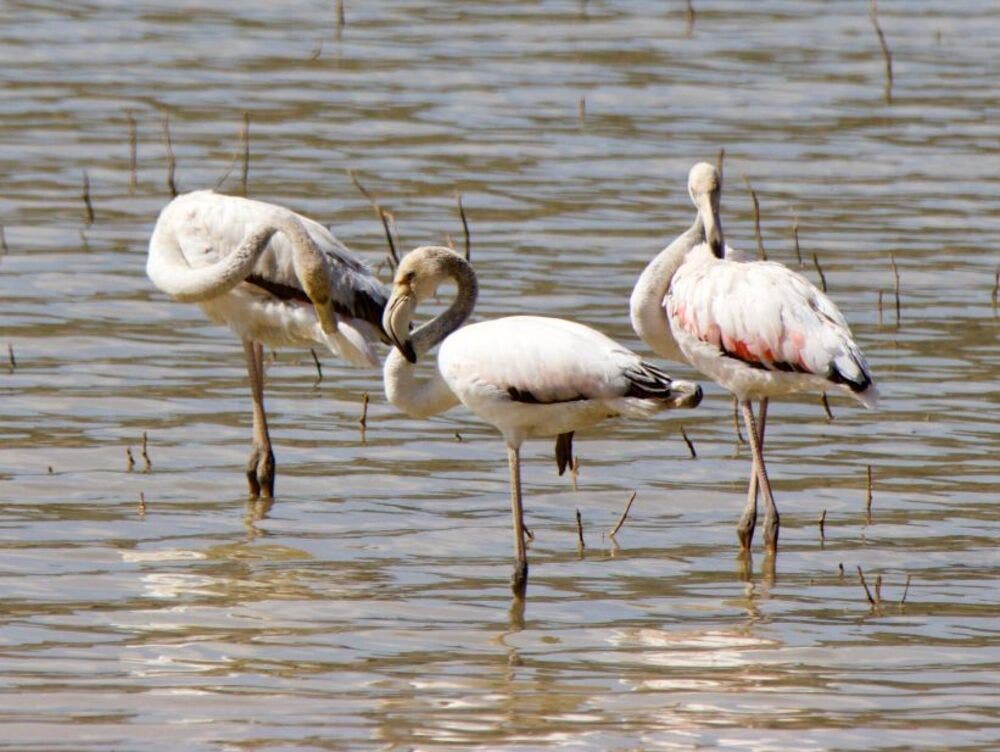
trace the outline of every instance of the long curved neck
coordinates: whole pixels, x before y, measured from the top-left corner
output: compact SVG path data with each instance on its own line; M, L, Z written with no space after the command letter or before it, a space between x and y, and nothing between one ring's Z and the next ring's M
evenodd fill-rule
M705 232L702 218L699 214L690 228L672 242L649 263L640 276L634 288L630 301L630 316L633 328L642 340L657 354L668 359L684 362L684 357L671 332L664 307L664 299L668 291L674 275L691 249L705 240Z
M412 417L423 418L443 412L458 404L459 400L451 390L437 369L426 379L416 379L416 365L408 362L398 349L394 348L386 358L383 371L385 392L388 402ZM449 263L448 274L456 283L457 290L455 298L447 309L411 333L410 340L419 361L430 350L463 324L473 311L478 293L478 285L474 273L468 263Z

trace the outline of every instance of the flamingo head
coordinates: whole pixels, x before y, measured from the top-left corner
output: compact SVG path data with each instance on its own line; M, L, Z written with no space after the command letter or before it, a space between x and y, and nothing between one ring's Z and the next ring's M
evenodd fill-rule
M716 257L721 258L726 254L720 216L721 177L716 167L706 162L701 162L694 165L689 172L688 186L689 194L701 218L705 233L705 239Z

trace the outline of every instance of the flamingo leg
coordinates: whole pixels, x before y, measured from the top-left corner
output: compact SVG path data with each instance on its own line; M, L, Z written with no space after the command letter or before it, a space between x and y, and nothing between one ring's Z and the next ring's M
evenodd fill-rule
M762 433L758 431L750 400L742 401L744 420L747 429L753 456L753 477L758 479L763 495L765 506L765 526L764 539L765 549L773 553L777 550L778 535L780 524L780 518L774 500L763 457L762 442Z
M755 528L757 515L757 499L759 488L759 478L754 465L748 486L747 502L737 527L738 538L743 551L749 551L750 549ZM759 419L758 426L759 430L758 441L762 451L763 447L768 400L765 396L759 403Z
M271 445L263 399L264 377L263 346L258 342L244 339L244 349L249 379L253 411L253 431L252 448L246 472L251 498L272 498L274 491L275 463Z
M511 581L512 590L516 598L523 598L526 591L528 572L528 561L527 563L520 476L519 455L519 447L508 446L508 461L510 473L511 503L515 551L515 565Z

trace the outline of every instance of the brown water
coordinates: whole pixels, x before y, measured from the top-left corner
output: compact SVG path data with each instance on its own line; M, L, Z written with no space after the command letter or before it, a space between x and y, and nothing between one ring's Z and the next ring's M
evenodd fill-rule
M883 101L883 62L864 2L699 2L690 37L683 2L350 2L339 34L332 3L7 2L0 7L0 217L8 249L0 263L0 748L23 750L559 749L994 749L1000 742L998 703L998 339L992 292L1000 230L997 93L999 12L994 2L880 2L880 19L894 56L893 103ZM772 575L757 555L750 575L741 573L734 543L749 453L735 450L730 400L712 384L700 409L646 424L612 425L578 437L579 490L555 475L547 442L524 449L532 576L524 618L509 612L510 531L504 453L497 436L461 409L430 422L406 419L384 403L377 373L341 368L327 355L320 384L308 352L280 351L269 371L268 401L279 466L278 499L270 510L247 504L241 469L248 450L249 406L240 346L230 333L156 291L144 275L145 240L168 192L161 120L169 113L180 190L213 186L231 165L244 110L251 115L250 193L333 223L340 238L377 263L385 253L380 224L344 171L351 168L396 216L403 246L463 237L453 194L461 190L482 285L481 315L529 312L575 317L641 350L627 323L627 296L643 264L692 219L684 184L688 167L726 147L725 219L729 243L752 252L755 246L746 174L758 194L768 255L796 266L790 226L797 215L805 274L818 281L813 253L883 386L883 407L868 413L834 398L832 423L814 398L775 404L769 426L770 469L783 515L782 551ZM127 111L138 125L138 186L130 193ZM633 488L638 498L615 544L606 537ZM880 606L869 606L856 567L882 582ZM87 171L96 220L87 227L80 190ZM373 395L364 439L356 423L364 391ZM899 269L902 320L896 325L891 257ZM865 465L875 480L870 521L865 516ZM587 547L578 551L574 510L581 510ZM693 461L678 433L681 422L699 453ZM151 473L139 455L146 431ZM225 188L238 189L238 163ZM825 540L815 521L826 510Z

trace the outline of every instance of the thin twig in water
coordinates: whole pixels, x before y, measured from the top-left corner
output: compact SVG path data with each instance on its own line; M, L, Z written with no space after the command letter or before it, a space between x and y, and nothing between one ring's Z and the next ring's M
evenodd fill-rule
M471 261L471 241L469 227L462 200L462 194L458 191L456 194L457 205L463 228L465 244L465 258L467 261Z
M310 348L310 353L312 357L317 373L317 379L314 386L319 384L323 379L323 375L322 366L320 361L314 349Z
M583 532L582 519L579 509L576 509L576 521L578 540L578 545L581 552L585 547Z
M738 399L734 395L733 400L733 423L737 438L737 447L738 447L746 442L741 432L740 420L739 415L740 412Z
M0 225L0 257L7 255L9 251L9 248L7 242L3 225ZM996 296L994 292L994 306L995 308Z
M461 435L458 431L454 431L454 435L456 439L459 443L463 442L463 439Z
M375 198L361 183L354 170L348 169L347 173L352 182L373 207L383 226L389 250L388 260L390 267L393 271L398 267L399 259L390 224L390 220L394 225L394 219L391 214L380 205Z
M582 127L585 125L586 117L586 101L585 96L581 95L578 101L578 110L577 112L579 125Z
M819 517L818 522L819 530L821 539L825 539L825 527L826 509L823 509Z
M624 508L616 524L609 534L609 537L613 538L621 528L624 523L625 522L631 507L637 495L637 491L633 491L628 499Z
M580 467L580 461L579 456L575 455L569 468L573 491L578 490L577 484Z
M742 177L747 189L750 194L752 201L754 226L758 257L761 260L767 260L767 255L764 248L762 238L760 222L760 213L758 197L750 182L746 173L742 173Z
M697 459L697 454L695 448L692 442L687 435L683 426L681 426L680 431L683 439L687 446L692 459Z
M134 468L135 464L135 460L130 447L126 447L127 468L127 472L132 472Z
M178 192L175 181L176 159L173 151L169 120L169 114L165 114L162 123L164 141L168 159L167 178L166 183L169 191L172 198L177 196Z
M908 574L906 580L903 594L900 601L900 606L904 605L907 597L910 586L911 580L911 575Z
M147 507L144 492L140 492L139 495L138 510L138 514L142 517L146 516L146 511Z
M994 284L991 294L992 308L996 311L998 304L998 294L1000 294L1000 268L999 266L995 273ZM3 240L3 252L6 253L6 242ZM3 238L2 227L0 227L0 241Z
M860 581L864 589L867 598L869 602L872 606L876 606L876 602L870 591L861 568L860 565L857 565L857 571L859 575Z
M872 469L871 465L866 465L866 498L865 502L866 518L866 524L871 524L871 511L873 498L872 479Z
M875 582L875 600L877 604L881 602L881 598L882 574L877 574Z
M92 225L94 221L94 212L91 200L90 191L90 185L89 176L86 170L83 170L83 181L82 196L85 206L85 223L88 227Z
M803 267L803 262L801 254L799 235L799 220L797 212L793 212L792 232L796 256L799 267Z
M241 181L240 185L241 191L241 195L245 197L248 195L248 179L250 156L250 139L249 135L250 121L250 117L249 112L245 111L242 113L243 121L240 134L241 138L243 159L242 164Z
M820 279L821 286L821 290L826 293L827 290L827 284L826 280L825 275L819 261L816 253L814 252L812 255L813 261Z
M346 24L346 17L344 4L344 0L337 0L336 5L336 23L338 38L343 28Z
M821 402L824 408L828 421L832 421L835 419L830 407L827 395L825 391L821 395Z
M358 421L358 422L364 430L367 426L367 417L370 398L368 393L364 391L362 398L362 413Z
M7 348L10 371L12 372L16 370L17 364L14 353L13 346L10 344L8 344Z
M894 279L895 310L896 314L896 326L899 327L901 322L900 280L900 277L897 265L894 258L894 255L890 253L890 261Z
M125 114L128 133L129 147L129 163L130 167L129 186L129 194L133 196L137 188L137 128L135 120L131 110L126 109Z
M686 0L686 37L692 37L696 15L692 0Z
M884 96L887 103L892 103L892 94L893 76L891 54L884 35L877 18L877 5L876 0L870 0L869 16L877 35L884 60L885 75L884 90Z
M141 454L145 464L145 472L149 473L152 469L152 464L147 450L148 446L148 439L147 432L143 431Z
M884 323L883 312L883 299L884 291L880 289L877 294L877 302L878 324L881 325Z

